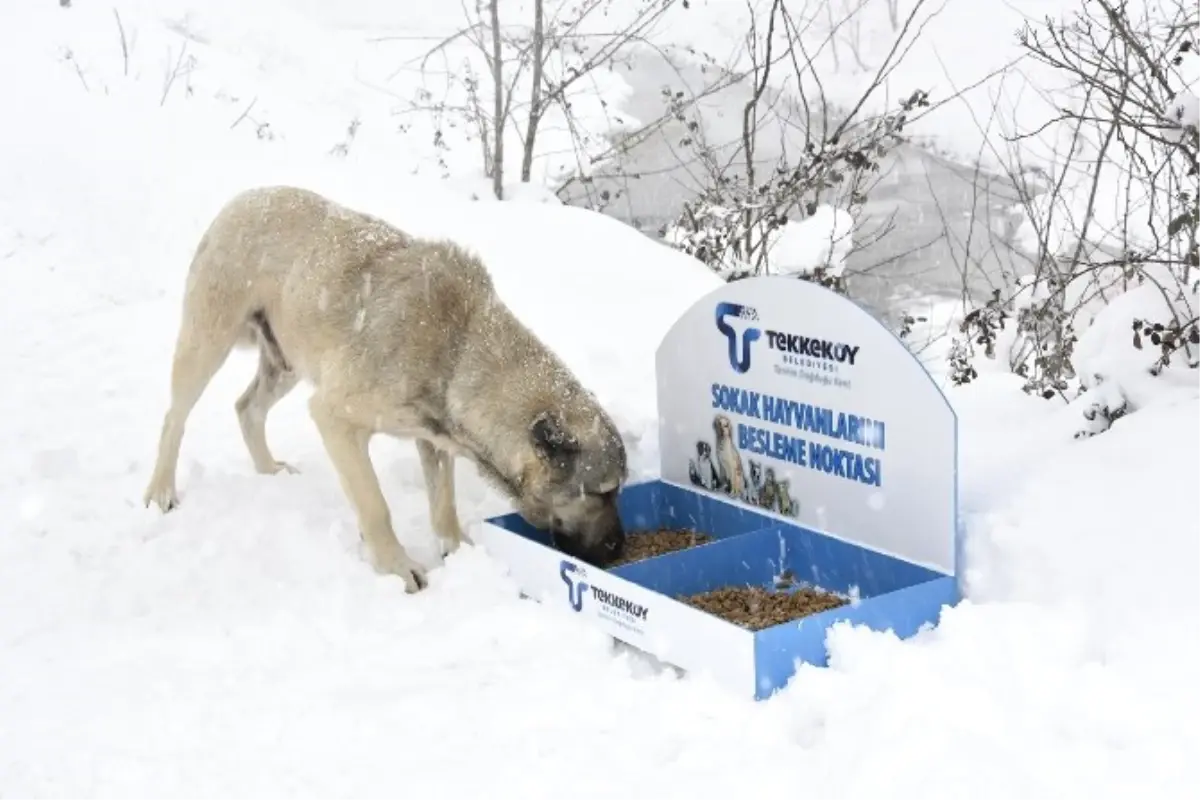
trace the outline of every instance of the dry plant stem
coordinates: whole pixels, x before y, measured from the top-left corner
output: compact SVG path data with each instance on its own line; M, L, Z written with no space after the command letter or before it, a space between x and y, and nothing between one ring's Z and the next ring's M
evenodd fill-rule
M113 12L118 29L122 54L123 66L123 75L127 77L129 73L129 50L128 43L124 27L118 10L114 7Z
M230 128L231 129L235 128L241 121L247 118L257 101L257 97L254 97L241 114L231 123Z
M744 105L743 118L742 143L745 161L745 170L747 185L747 195L753 196L755 181L754 157L756 138L753 134L758 130L757 108L769 80L772 63L771 57L773 45L775 24L783 0L773 0L770 11L764 48L765 52L761 71L757 60L756 29L753 22L750 33L750 51L755 82L751 99ZM744 248L747 258L754 251L752 213L748 207L744 212L745 242Z
M185 40L182 45L177 59L173 68L171 68L164 83L162 94L160 98L160 107L164 105L173 85L180 73L183 64L187 49L187 43ZM168 50L168 66L170 69L170 50Z

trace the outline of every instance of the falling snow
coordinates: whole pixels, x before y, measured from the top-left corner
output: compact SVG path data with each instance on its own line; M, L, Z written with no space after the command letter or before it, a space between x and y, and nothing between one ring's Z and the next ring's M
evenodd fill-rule
M255 475L232 411L255 369L254 355L235 352L194 409L178 466L182 506L166 516L140 506L166 401L187 263L210 217L234 192L255 184L305 184L424 236L451 236L482 254L502 298L602 400L625 437L634 480L657 472L657 420L653 350L675 318L719 282L706 268L609 218L550 202L473 202L477 182L418 177L395 130L393 87L364 86L357 68L401 61L392 50L353 50L347 42L413 28L406 3L353 0L332 29L304 14L336 16L332 5L303 0L76 3L0 3L0 75L0 107L9 112L0 163L0 359L9 380L0 403L0 715L0 794L6 797L483 796L501 786L520 798L870 797L875 798L1180 797L1200 782L1196 564L1200 562L1196 495L1200 417L1194 384L1169 386L1102 357L1106 340L1081 343L1086 362L1117 370L1141 408L1094 440L1073 440L1078 415L1013 391L1011 375L989 373L950 394L959 418L967 601L912 642L844 625L829 634L830 669L801 671L791 687L764 705L731 698L703 675L684 676L611 643L562 607L523 600L496 560L468 545L430 572L431 587L415 596L366 565L356 525L299 391L284 399L269 418L268 439L299 474ZM370 446L400 539L422 563L438 564L420 463L411 444L377 439ZM457 464L457 497L467 530L508 506L466 463ZM186 43L200 66L162 103L164 57ZM326 155L359 107L375 111L345 159ZM133 43L131 76L124 76L114 6ZM1000 34L980 30L953 40L976 52ZM962 0L946 9L959 20L987 13ZM260 140L254 126L270 122L279 135ZM439 6L421 5L425 34ZM364 276L361 296L380 294Z

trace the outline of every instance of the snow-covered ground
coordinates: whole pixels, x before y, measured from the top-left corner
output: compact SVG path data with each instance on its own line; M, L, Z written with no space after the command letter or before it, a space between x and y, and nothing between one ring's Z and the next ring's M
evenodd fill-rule
M387 120L390 100L355 82L353 15L362 29L379 23L378 6L356 1L332 29L316 3L294 0L251 15L228 2L118 3L132 49L128 77L111 6L75 0L75 7L8 3L0 11L0 105L6 114L0 170L0 444L0 796L452 796L458 792L532 798L642 796L666 798L809 795L819 797L1182 797L1200 781L1198 700L1200 395L1194 373L1136 380L1121 332L1131 303L1081 344L1091 368L1129 382L1141 407L1099 437L1075 441L1081 411L1022 396L1017 377L994 372L948 394L960 415L969 597L931 632L909 642L855 628L832 631L830 669L805 669L781 695L759 705L728 696L700 675L681 679L622 652L566 612L521 600L499 563L467 547L431 573L431 588L414 596L363 562L351 514L297 391L274 410L267 431L276 454L301 468L300 475L255 476L231 409L252 374L252 359L235 353L192 414L180 464L181 509L165 517L141 506L164 408L184 272L200 232L221 203L244 186L278 182L305 185L388 218L418 234L450 234L480 251L508 302L598 393L627 437L635 478L656 472L653 349L669 323L718 280L697 263L602 215L564 207L537 189L496 204L466 169L440 181L425 139L397 136ZM410 443L379 441L373 452L401 540L427 564L435 553L418 462ZM460 510L467 525L505 507L466 464L458 465ZM161 19L189 32L197 67L160 98L182 41ZM328 154L355 115L364 120L345 158ZM392 4L388 31L416 29ZM275 139L259 139L253 128L267 121Z

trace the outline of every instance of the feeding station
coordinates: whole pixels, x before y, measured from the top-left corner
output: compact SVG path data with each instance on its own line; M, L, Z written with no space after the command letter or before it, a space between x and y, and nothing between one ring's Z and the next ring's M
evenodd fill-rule
M476 537L479 544L502 561L525 595L541 602L560 604L613 637L688 672L706 673L742 695L763 700L788 684L801 663L827 666L826 630L843 620L906 638L936 624L942 609L959 601L960 538L957 521L957 419L948 401L921 363L894 334L854 302L812 282L770 275L727 283L695 303L668 331L655 355L661 462L658 479L626 485L619 497L619 510L630 540L626 550L646 557L602 569L555 550L547 532L535 529L516 512L486 519Z

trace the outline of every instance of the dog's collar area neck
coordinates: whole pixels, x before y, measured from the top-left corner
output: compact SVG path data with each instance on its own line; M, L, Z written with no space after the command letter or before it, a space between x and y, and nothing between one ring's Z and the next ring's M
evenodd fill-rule
M450 426L459 444L474 463L483 477L508 496L509 500L517 500L523 495L524 474L519 474L515 477L508 476L500 469L489 448L477 437L460 425L452 423Z
M500 488L509 495L509 499L518 499L521 495L522 483L520 479L514 480L503 474L486 454L477 451L474 453L476 462L482 471Z

